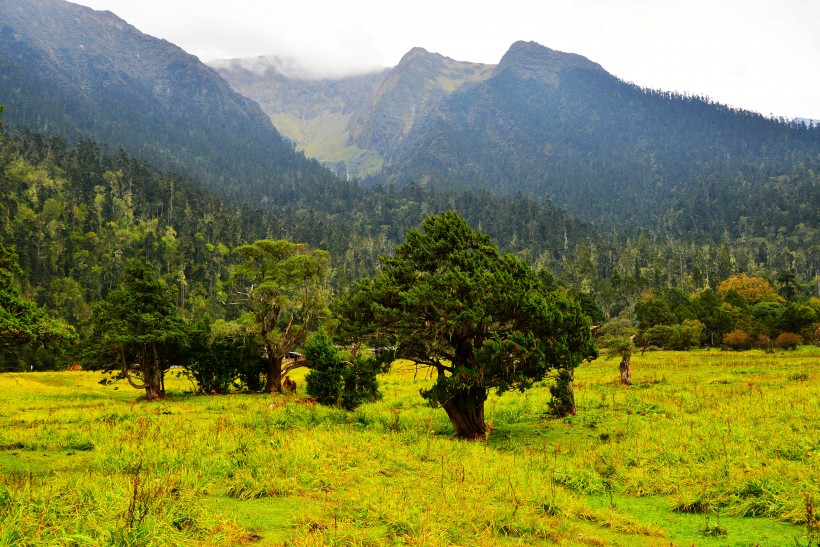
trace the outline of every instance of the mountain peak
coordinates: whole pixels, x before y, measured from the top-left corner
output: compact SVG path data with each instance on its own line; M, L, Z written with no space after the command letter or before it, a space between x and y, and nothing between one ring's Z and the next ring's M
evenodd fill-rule
M551 49L533 41L516 41L509 49L502 58L497 67L496 74L509 71L518 78L540 80L554 86L558 86L560 74L568 69L577 68L592 70L605 71L601 66L580 55L563 52Z
M421 47L412 47L401 59L395 68L400 71L405 70L409 67L418 68L425 70L435 70L448 60L448 58L438 53L431 52Z

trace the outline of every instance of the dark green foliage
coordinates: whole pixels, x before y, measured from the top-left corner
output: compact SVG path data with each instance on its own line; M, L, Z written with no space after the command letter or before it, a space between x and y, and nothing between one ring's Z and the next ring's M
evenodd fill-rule
M45 317L45 312L34 304L23 299L12 283L15 277L19 277L22 273L17 262L17 256L13 249L0 244L0 352L35 341L37 337L37 326Z
M57 363L57 357L77 335L72 327L59 320L50 317L46 310L27 300L20 294L15 285L22 273L17 261L17 255L13 249L0 243L0 368L14 370L34 368L38 370L54 368ZM49 346L48 352L43 345Z
M585 315L588 316L593 324L599 325L605 321L605 316L603 311L598 303L593 296L588 293L581 291L572 291L571 296L577 301Z
M510 389L526 389L553 370L575 368L585 359L597 356L589 331L589 321L575 301L567 298L563 290L545 291L542 278L525 263L511 255L502 255L488 236L470 228L464 219L454 212L426 218L421 229L409 230L405 243L397 247L395 257L384 259L382 270L374 279L361 282L339 305L343 320L362 329L357 335L393 342L396 346L395 356L433 368L437 374L435 386L421 393L432 404L444 407L459 437L474 438L484 435L483 406L490 388L502 393Z
M364 403L381 399L382 395L379 389L378 374L386 371L378 359L363 355L358 355L350 359L349 365L342 370L342 385L341 406L347 410L352 410Z
M682 324L662 325L657 325L646 330L641 334L646 345L651 346L674 350L686 350L700 345L704 330L704 326L700 321L694 320L685 320Z
M237 365L237 371L240 383L244 388L252 392L261 392L265 385L266 373L268 361L264 356L260 354L256 345L242 346L242 358Z
M723 299L724 302L742 310L746 310L750 307L748 301L735 290L728 290Z
M238 382L238 371L245 357L245 352L241 343L224 337L213 336L210 321L207 317L190 328L185 349L186 359L185 373L196 385L199 391L208 394L223 394L239 387Z
M376 377L381 370L376 359L357 356L348 361L343 360L324 330L320 330L310 337L304 347L305 356L311 369L305 379L307 393L321 404L328 405L338 405L347 410L352 410L364 403L381 398Z
M338 352L327 335L323 330L319 331L310 337L304 346L305 357L310 364L310 371L305 378L307 394L316 399L320 404L329 405L339 404L342 392L342 373L345 367Z
M800 333L806 330L811 330L817 323L819 318L814 310L809 305L802 305L792 302L784 308L775 321L775 326L778 331L794 333Z
M677 319L674 314L670 311L667 302L663 300L653 298L635 305L635 313L641 330L645 330L658 325L671 325L676 323Z
M126 264L122 285L110 293L105 300L95 305L92 320L93 328L89 342L93 352L88 356L95 359L97 364L109 371L117 370L134 388L146 390L146 398L150 400L164 396L164 375L171 365L182 364L185 358L184 345L188 335L186 324L179 317L175 306L167 297L152 267L132 258ZM131 376L133 370L139 377L139 383L133 381Z

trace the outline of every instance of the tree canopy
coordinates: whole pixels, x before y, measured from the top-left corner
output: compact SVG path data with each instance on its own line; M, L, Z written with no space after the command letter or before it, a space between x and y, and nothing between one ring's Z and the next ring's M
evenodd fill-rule
M312 250L306 245L282 240L258 240L252 244L239 246L233 252L240 260L232 272L232 295L235 303L244 310L244 323L251 330L247 332L259 338L260 348L267 360L265 392L281 392L282 372L282 362L286 355L305 341L308 335L328 313L329 293L326 286L330 270L330 257L326 251Z
M19 346L31 343L43 343L53 340L67 341L76 338L74 329L61 321L51 318L45 310L22 296L14 285L14 279L23 273L19 266L16 253L13 248L0 244L0 351L6 351Z
M434 369L437 383L421 394L426 400L445 409L459 438L474 438L484 436L483 406L489 390L527 389L556 369L572 370L583 361L598 356L589 332L590 321L582 312L580 306L560 289L547 290L541 277L527 264L513 255L503 254L486 234L470 228L464 218L453 212L426 218L421 229L410 229L404 243L398 246L394 258L383 259L382 270L375 278L363 280L337 305L343 321L342 330L353 336L367 335L395 346L395 356Z
M187 327L177 313L175 305L167 298L152 267L137 260L128 260L123 284L95 306L92 321L94 326L93 338L96 343L97 357L108 370L119 369L122 376L126 378L133 387L146 390L146 398L150 400L162 397L164 393L164 373L171 366L173 358L180 355L179 348L187 333ZM141 384L131 378L132 368L140 377Z

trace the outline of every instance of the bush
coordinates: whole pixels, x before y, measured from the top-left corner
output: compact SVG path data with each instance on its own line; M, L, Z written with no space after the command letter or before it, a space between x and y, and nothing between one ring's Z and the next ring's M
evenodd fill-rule
M304 347L305 356L311 369L305 379L307 393L322 405L334 405L340 402L342 390L342 375L344 367L340 355L323 329L319 331L309 338Z
M705 327L700 321L687 319L682 324L670 325L660 325L647 329L643 334L643 340L648 345L655 345L666 349L677 350L687 350L691 347L700 345Z
M344 361L325 332L321 329L309 339L305 346L305 356L312 369L305 378L307 393L321 404L331 406L337 404L347 410L353 410L363 403L381 398L376 377L381 370L379 362L375 359L357 356L349 361Z
M778 335L775 341L776 346L786 350L790 349L794 349L803 342L802 336L798 334L790 332L783 332Z
M774 341L768 336L764 334L759 334L755 342L755 345L757 348L765 350L767 353L771 353L773 350Z
M745 350L751 348L751 339L744 329L736 329L723 336L723 344L736 350Z

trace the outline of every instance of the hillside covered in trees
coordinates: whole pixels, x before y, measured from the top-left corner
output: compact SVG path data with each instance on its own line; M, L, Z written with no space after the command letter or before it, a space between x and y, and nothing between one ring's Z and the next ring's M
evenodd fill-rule
M276 125L307 153L340 172L367 175L366 182L399 185L418 182L441 189L482 188L496 194L522 193L550 200L579 217L607 226L613 223L670 231L688 237L708 237L727 232L731 237L768 236L771 225L791 230L802 223L816 228L820 201L817 175L820 127L771 118L716 103L708 98L641 88L618 78L593 61L528 42L515 42L496 66L461 62L415 47L393 69L359 76L318 80L292 73L272 59L239 59L211 64L240 92L258 101Z
M331 173L281 136L257 104L233 90L215 71L170 43L147 36L113 15L56 0L15 0L0 5L0 96L6 104L6 133L0 145L0 237L8 250L10 299L21 298L52 314L54 331L68 325L80 339L94 332L89 323L97 306L117 292L134 259L150 269L132 275L152 277L183 322L234 321L242 314L231 295L245 249L261 240L282 241L327 254L328 270L321 283L331 302L359 280L375 275L409 232L429 217L450 210L541 274L546 286L564 286L597 325L618 317L641 335L646 347L724 343L724 336L741 329L753 345L789 332L809 340L820 266L819 129L731 109L703 98L645 90L621 81L589 59L518 41L497 65L462 63L416 47L394 68L359 80L298 82L280 72L271 72L266 105L294 125L303 100L316 101L310 116L327 116L328 126L312 125L314 136L342 128L335 143L376 169L364 183ZM718 288L741 275L770 284L764 300ZM238 89L262 93L266 85L233 64L221 69ZM3 357L7 367L20 367L41 349L34 344ZM38 366L62 366L73 355L39 351Z
M410 185L400 190L373 189L366 193L358 205L339 215L312 211L232 206L178 176L158 171L120 151L112 156L94 142L83 139L73 148L60 139L26 132L7 134L0 145L1 236L4 244L15 247L23 273L13 281L24 296L83 333L95 305L119 286L129 259L137 259L153 268L168 297L186 320L236 317L237 310L225 305L225 288L237 259L233 249L260 239L286 239L329 251L332 268L328 283L334 294L343 292L352 282L377 272L379 255L389 255L411 227L418 226L428 214L458 210L471 225L489 234L507 252L513 252L540 270L550 271L582 301L596 322L631 313L650 298L663 300L670 313L659 324L678 324L687 319L697 319L709 326L717 301L703 315L693 308L705 289L712 288L740 273L772 280L766 315L767 335L776 338L775 321L790 302L806 302L816 289L817 239L806 225L798 237L781 230L777 237L688 241L660 232L602 232L551 206L523 196L505 197L479 192L446 194ZM745 304L736 299L733 321L720 323L703 342L720 343L729 326L745 325L752 335L763 331L742 318L759 300L747 300ZM5 365L15 367L31 356L19 354ZM42 365L57 366L53 353Z

